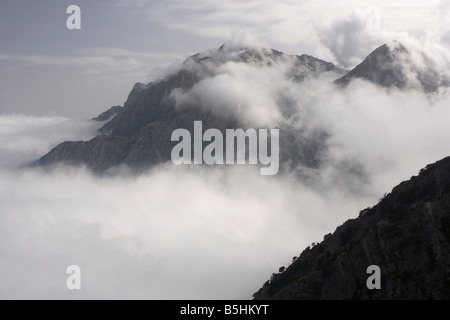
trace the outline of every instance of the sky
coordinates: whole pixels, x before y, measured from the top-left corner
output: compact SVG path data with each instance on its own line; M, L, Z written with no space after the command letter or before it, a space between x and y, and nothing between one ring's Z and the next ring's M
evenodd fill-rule
M174 0L168 1L142 0L54 1L0 0L0 113L18 113L69 117L79 119L91 118L114 105L123 105L134 83L155 80L168 65L181 62L189 55L219 47L222 43L236 39L254 38L268 46L292 54L310 54L345 67L352 67L359 63L364 57L384 41L407 34L419 38L431 33L450 39L448 28L450 16L447 1L380 1L304 1L294 0L276 1L264 0L207 2L202 0L188 1ZM68 30L65 23L69 16L65 11L69 5L78 5L81 9L81 30ZM362 30L368 20L374 17L374 7L379 9L380 29Z
M225 64L187 93L173 92L176 102L195 101L214 112L229 112L248 122L249 126L272 126L281 121L310 130L325 129L330 133L323 168L311 173L319 188L291 176L262 177L255 168L234 166L208 169L163 164L139 176L129 175L126 168L120 167L103 176L94 175L86 169L61 166L48 170L26 167L63 140L90 140L102 124L87 120L114 105L122 105L134 83L152 81L172 70L191 54L217 48L225 42L265 45L291 54L308 53L350 70L380 44L400 39L415 53L423 51L447 74L450 41L448 1L268 1L149 1L145 0L87 1L50 1L0 0L0 298L63 299L143 299L249 299L278 268L289 263L313 242L318 242L348 219L356 218L360 210L375 205L381 196L425 166L450 154L449 92L444 90L431 96L410 87L406 90L384 89L362 81L355 81L345 90L336 90L327 77L297 83L286 77L287 62L262 68L236 63ZM79 265L82 271L82 291L69 291L66 286L68 265ZM82 13L81 30L68 30L66 8L73 4L79 5ZM359 164L364 178L350 177L344 169L347 163ZM288 119L281 117L280 100L292 103L292 116ZM373 21L374 8L379 11L381 20Z

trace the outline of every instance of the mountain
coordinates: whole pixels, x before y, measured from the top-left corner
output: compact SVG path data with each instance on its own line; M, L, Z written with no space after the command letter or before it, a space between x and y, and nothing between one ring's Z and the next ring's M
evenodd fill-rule
M119 106L114 106L102 113L98 116L90 120L92 120L102 122L110 120L117 115L123 112L123 107Z
M416 176L396 187L374 207L362 211L357 219L350 220L336 229L334 233L325 236L324 241L311 248L306 248L296 260L283 272L274 275L253 297L258 300L280 299L450 299L450 157L427 166ZM381 290L369 290L366 285L367 278L371 275L366 274L367 267L375 264L381 268Z
M382 45L371 53L364 61L338 80L334 82L341 86L347 86L353 79L364 79L384 87L396 87L400 89L411 88L424 90L426 92L434 92L438 91L440 87L449 87L450 81L447 75L440 71L436 64L428 57L426 53L407 47L395 40L391 43Z
M102 173L115 166L123 164L138 172L171 159L171 152L176 143L171 141L171 135L174 130L185 127L192 135L194 120L202 121L204 130L215 128L224 133L226 129L247 128L252 127L242 117L228 111L236 106L242 110L255 108L254 102L230 100L227 105L212 106L219 100L212 96L218 93L210 90L209 80L219 82L223 91L229 91L228 96L233 97L233 88L224 82L236 73L252 72L253 80L276 71L276 76L283 74L283 81L287 80L290 84L302 84L305 80L319 78L342 87L346 86L355 79L364 79L384 87L394 87L402 89L417 89L433 93L450 82L425 53L395 42L378 47L360 64L350 71L343 70L330 63L308 55L294 56L273 49L247 47L225 44L218 49L196 54L190 57L163 79L146 84L139 83L134 86L122 108L114 107L95 119L106 121L98 136L89 141L63 142L33 164L40 166L49 166L61 162L73 165L85 165L97 173ZM301 175L305 179L314 175L305 171L318 169L326 161L327 143L331 134L327 128L313 127L314 120L298 109L298 97L290 94L291 87L285 87L273 94L277 110L271 110L271 114L279 112L282 118L274 125L280 129L280 170ZM359 175L352 168L360 164L341 165L348 175ZM260 89L270 91L272 85L269 80ZM188 97L183 106L179 106L179 96ZM261 110L262 115L268 110ZM267 101L257 101L263 104Z
M241 128L248 126L236 116L224 115L203 109L194 103L180 109L173 97L174 92L188 92L205 79L209 79L217 75L218 70L230 63L254 66L260 69L273 66L288 67L285 72L285 76L295 82L301 82L310 77L316 77L328 73L332 79L337 79L347 71L336 67L331 63L307 55L293 56L271 49L241 47L224 44L219 49L197 54L188 58L178 69L161 80L146 84L139 83L135 85L122 109L116 107L99 116L96 120L104 120L113 116L100 130L100 135L89 141L65 142L58 145L47 154L33 164L35 165L46 166L61 162L73 165L86 165L95 172L102 173L114 166L124 164L138 171L171 159L171 151L176 143L170 141L173 130L180 128L188 129L192 134L194 121L199 120L203 122L203 129L217 128L224 133L226 129ZM301 164L307 167L317 167L320 163L320 156L325 147L326 135L325 131L287 128L280 138L280 149L285 151L284 163ZM290 118L288 102L281 102L287 105L284 116Z

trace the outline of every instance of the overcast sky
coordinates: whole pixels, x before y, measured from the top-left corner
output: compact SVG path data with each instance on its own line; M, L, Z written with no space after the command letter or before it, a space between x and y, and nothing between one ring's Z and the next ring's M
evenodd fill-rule
M171 63L181 62L190 54L218 47L224 42L234 38L255 38L269 46L291 54L308 53L350 68L387 38L395 37L403 31L415 37L420 37L427 33L444 33L444 27L449 25L448 1L431 0L395 1L360 1L346 0L337 2L326 0L245 1L164 0L99 0L95 1L81 0L62 1L48 0L31 1L27 0L0 0L0 113L22 113L36 115L55 115L82 119L94 116L113 105L122 105L134 82L148 82L158 76L158 70ZM370 6L377 6L381 13L381 30L371 30L366 37L353 37L361 32L361 25ZM81 30L70 30L66 29L67 7L73 4L80 6L82 13Z

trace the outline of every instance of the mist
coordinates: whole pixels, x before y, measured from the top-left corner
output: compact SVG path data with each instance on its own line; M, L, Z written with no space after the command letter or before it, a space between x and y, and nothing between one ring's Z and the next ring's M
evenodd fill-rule
M0 169L1 255L1 298L60 299L92 299L96 298L117 299L246 299L282 264L286 264L310 243L320 241L324 231L330 231L345 218L349 209L354 213L362 205L360 199L349 199L348 204L338 193L329 193L327 201L298 182L287 177L268 179L260 176L257 168L242 167L214 168L207 170L200 168L176 167L171 164L164 164L140 176L131 176L120 173L102 177L94 175L85 168L59 166L50 171L37 168L25 168L9 163ZM7 156L20 148L33 150L33 146L51 146L56 129L61 135L61 121L69 129L64 134L75 136L72 126L80 125L69 120L8 115L0 118L11 123L7 135L10 140L9 148L1 151L5 159L13 159ZM70 292L65 286L67 265L80 265L82 272L82 291ZM30 121L37 124L40 134L28 129L30 142L24 145L24 128Z
M0 117L0 167L5 168L15 168L26 165L40 157L61 142L67 140L88 140L92 138L96 135L96 131L101 127L102 123L100 122L84 120L72 120L62 117L39 117L22 114L2 114Z

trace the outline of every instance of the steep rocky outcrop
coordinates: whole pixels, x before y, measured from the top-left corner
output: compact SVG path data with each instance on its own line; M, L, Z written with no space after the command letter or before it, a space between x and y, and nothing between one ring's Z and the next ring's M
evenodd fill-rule
M324 241L311 248L305 249L301 254L284 272L275 275L254 295L254 299L450 299L450 158L446 158L436 163L429 165L416 176L396 187L374 207L362 211L357 219L347 221L332 234L325 236ZM381 269L381 290L369 290L366 285L366 281L369 276L366 272L369 265L378 265Z
M92 119L92 120L101 122L110 120L117 115L121 113L122 113L124 108L120 106L114 106L102 113L98 116Z
M407 47L396 41L382 45L371 53L364 61L338 80L334 82L341 86L347 86L353 79L361 79L370 81L384 87L395 87L400 89L411 88L424 90L426 92L436 92L441 87L448 87L450 83L448 78L448 74L443 73L425 53Z

